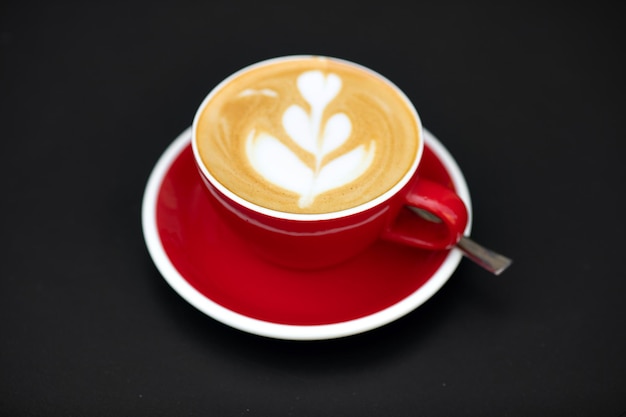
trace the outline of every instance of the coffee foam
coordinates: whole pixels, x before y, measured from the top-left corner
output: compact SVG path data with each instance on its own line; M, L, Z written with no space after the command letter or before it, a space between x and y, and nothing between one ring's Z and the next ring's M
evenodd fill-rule
M196 122L196 145L202 161L212 176L225 187L245 200L269 209L292 213L327 213L353 208L376 198L392 188L413 165L419 148L419 129L412 108L401 94L381 78L361 68L339 61L321 58L300 58L274 62L245 71L225 83L209 97Z

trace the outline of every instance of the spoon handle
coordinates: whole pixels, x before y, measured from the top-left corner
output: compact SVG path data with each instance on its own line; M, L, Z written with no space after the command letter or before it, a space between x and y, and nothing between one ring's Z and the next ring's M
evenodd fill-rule
M466 236L462 236L456 245L466 257L485 269L490 272L499 275L510 266L512 260L504 256L494 252L478 244ZM443 221L433 214L425 210L415 207L407 206L407 208L424 219L431 222L438 223Z
M512 262L512 260L500 254L494 252L480 245L469 238L464 236L458 241L457 246L464 255L477 264L490 272L494 273L496 275L500 275L503 271L509 267Z

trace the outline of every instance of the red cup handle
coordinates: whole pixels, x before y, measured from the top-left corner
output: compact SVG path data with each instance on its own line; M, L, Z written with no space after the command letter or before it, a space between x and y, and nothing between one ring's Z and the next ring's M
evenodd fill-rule
M435 250L449 249L455 245L462 236L468 221L468 214L465 205L455 192L440 184L421 178L413 183L404 198L405 205L387 227L381 238L388 240L420 248ZM425 213L419 216L415 211Z

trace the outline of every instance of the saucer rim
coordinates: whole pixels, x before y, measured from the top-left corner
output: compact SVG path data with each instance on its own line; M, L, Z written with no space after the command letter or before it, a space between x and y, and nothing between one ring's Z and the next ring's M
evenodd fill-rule
M142 227L145 241L149 254L165 281L186 301L203 313L222 323L245 332L271 338L290 340L324 340L344 337L366 332L393 322L411 312L428 300L446 283L458 266L462 258L462 253L457 248L452 248L435 273L421 286L408 296L396 303L372 314L347 321L316 325L293 325L264 321L235 312L215 302L194 288L178 271L168 256L162 244L158 231L156 216L156 207L162 183L172 164L191 143L192 126L181 133L166 149L159 158L150 175L146 186L142 203ZM457 193L467 206L469 216L464 235L469 235L471 231L472 219L471 197L464 177L458 165L452 156L437 138L423 127L425 143L433 152L445 168L453 183Z

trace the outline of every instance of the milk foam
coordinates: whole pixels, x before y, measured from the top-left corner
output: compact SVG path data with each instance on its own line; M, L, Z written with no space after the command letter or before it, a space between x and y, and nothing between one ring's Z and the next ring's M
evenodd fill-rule
M278 139L267 132L257 132L253 129L246 140L246 150L248 158L256 171L267 180L278 186L295 193L299 196L298 204L302 209L311 206L318 195L330 190L350 183L365 173L375 158L375 141L371 141L367 146L361 145L329 161L325 160L327 155L341 146L349 139L352 131L352 124L349 117L343 113L334 113L324 124L322 119L327 106L341 90L341 78L335 74L324 75L320 70L304 72L297 80L298 89L310 108L308 113L303 107L294 104L287 108L282 117L282 125L289 137L302 149L314 157L314 165L310 167Z
M208 173L225 188L244 200L262 207L286 213L330 213L356 207L373 200L395 187L415 165L420 149L419 121L407 99L383 78L351 64L321 57L302 57L294 59L277 61L245 70L221 85L207 98L194 123L194 142L200 157Z

